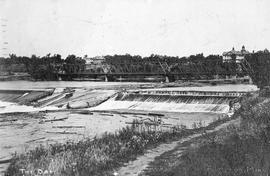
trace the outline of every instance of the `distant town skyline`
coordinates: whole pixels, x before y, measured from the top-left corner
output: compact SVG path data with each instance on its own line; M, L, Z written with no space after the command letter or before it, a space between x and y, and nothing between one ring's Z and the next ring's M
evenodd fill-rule
M34 54L41 56L45 55L49 53L56 54L60 54L64 57L71 53L80 56L88 55L90 57L111 54L126 54L146 56L154 54L177 56L187 56L193 54L204 53L204 55L215 54L221 54L225 51L229 51L233 46L236 50L240 50L243 45L251 52L254 50L262 50L270 47L270 14L269 10L270 4L270 0L166 0L71 0L0 0L0 44L1 48L0 52L0 56L11 54L30 56Z

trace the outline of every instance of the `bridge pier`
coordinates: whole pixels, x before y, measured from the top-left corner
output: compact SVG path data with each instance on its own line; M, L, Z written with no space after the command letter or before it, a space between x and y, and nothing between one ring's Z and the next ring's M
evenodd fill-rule
M167 83L176 81L175 80L175 79L173 75L165 75L165 82Z
M168 76L165 76L165 82L167 83L171 82L170 81Z
M253 82L250 76L249 77L249 84L253 84Z
M105 76L105 82L109 82L114 80L113 79L112 76L106 75Z

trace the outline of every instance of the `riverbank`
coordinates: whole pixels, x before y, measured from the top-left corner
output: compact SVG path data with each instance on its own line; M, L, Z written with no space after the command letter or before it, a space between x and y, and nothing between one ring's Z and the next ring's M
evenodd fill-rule
M19 174L21 171L18 169L25 169L25 171L33 171L40 169L44 171L46 170L57 175L113 175L114 171L125 163L136 158L138 155L142 155L147 149L152 148L162 143L178 140L184 137L192 134L199 133L209 128L212 128L225 122L230 119L221 119L223 120L216 121L208 127L197 128L188 130L184 128L177 129L176 131L166 131L162 132L158 131L146 132L137 130L141 127L136 127L136 123L134 123L129 127L124 128L114 134L104 134L101 138L87 139L77 142L70 142L62 144L55 144L48 147L39 147L24 154L18 155L14 155L11 161L11 164L6 172L11 175Z
M31 105L32 102L35 102L41 99L49 96L53 94L54 90L54 89L33 90L1 90L0 88L0 101L7 102L16 103L22 105Z
M26 81L33 81L33 79L29 74L25 72L21 72L11 73L11 74L7 72L0 72L0 81L19 81L17 80Z
M269 175L269 155L270 151L269 138L270 130L269 132L270 101L270 97L265 95L262 91L260 92L249 96L244 99L241 104L241 108L233 116L240 119L237 123L233 124L222 130L214 133L206 133L201 137L184 143L156 158L141 175L158 176L180 176L201 175L214 176L218 175L222 176L233 175L237 176L250 175Z

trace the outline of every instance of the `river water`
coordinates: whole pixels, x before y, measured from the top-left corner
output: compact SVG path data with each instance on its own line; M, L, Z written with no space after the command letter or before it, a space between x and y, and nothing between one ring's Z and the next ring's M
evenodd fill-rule
M63 89L67 87L80 88L77 90L84 89L91 90L100 89L104 90L115 89L115 90L124 88L131 89L135 89L139 87L139 85L152 85L148 83L126 82L93 82L71 81L44 81L40 82L24 81L5 81L0 83L0 90L37 90L48 89L52 88L55 89L54 94L57 95L57 91L63 91ZM165 102L165 104L160 102L158 100L153 102L143 102L142 104L135 102L122 102L118 101L116 102L110 101L106 103L99 107L99 110L103 110L116 109L121 108L130 109L129 107L137 106L135 109L143 110L144 111L148 109L151 110L163 111L169 110L173 112L207 112L209 109L204 107L209 106L216 107L212 105L206 105L206 102L201 108L201 105L197 105L197 102L193 103L192 108L186 108L186 104L177 103L175 104ZM253 85L241 84L235 85L222 85L214 86L192 87L177 87L159 88L159 90L178 91L186 90L199 91L249 91L253 91L257 90L257 87ZM1 101L1 96L0 98L0 114L4 113L17 112L31 112L41 110L50 110L59 109L55 106L35 107L35 108L31 106L19 105L15 103ZM219 104L221 112L225 113L228 109L228 105L224 106L220 105ZM81 95L85 95L88 93L86 92L82 92ZM81 101L80 98L77 102ZM87 99L86 95L85 98ZM206 109L206 111L203 110Z
M140 85L147 85L150 83L128 82L107 82L75 81L39 81L35 82L31 81L2 81L4 82L0 82L0 90L35 90L52 89L50 88L56 89L55 92L59 90L63 90L63 88L70 87L76 88L91 89L114 89L125 88L136 87ZM54 110L59 108L47 106L40 108L36 108L31 106L19 105L15 103L1 101L1 97L0 100L0 114L4 113L19 112L29 112L47 110Z
M37 82L29 81L5 81L1 82L0 80L0 89L10 89L15 90L34 89L54 88L77 87L92 88L108 88L116 86L128 86L137 85L148 84L150 83L130 82L103 82L83 81L35 81Z

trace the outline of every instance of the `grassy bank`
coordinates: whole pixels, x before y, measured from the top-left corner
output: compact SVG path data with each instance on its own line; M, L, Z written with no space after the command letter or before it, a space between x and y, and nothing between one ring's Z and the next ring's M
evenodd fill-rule
M235 118L240 117L240 124L232 126L230 126L225 130L210 134L185 144L181 147L187 147L183 155L179 156L174 155L175 151L170 152L156 159L152 164L152 169L148 170L147 175L164 176L168 175L187 176L198 176L196 175L207 176L232 176L230 175L239 176L268 175L270 172L270 99L264 95L268 95L260 91L258 94L250 95L242 100L241 107L234 115Z
M176 128L172 128L175 130L163 131L141 131L139 126L133 124L129 127L127 127L113 134L105 134L99 138L89 139L85 139L77 143L69 142L62 144L53 144L49 146L41 146L22 154L13 156L11 163L7 171L6 175L21 175L20 169L24 169L27 171L38 171L38 169L52 171L56 175L112 175L115 169L116 169L129 161L136 159L137 156L143 154L148 149L155 147L161 143L173 141L192 134L197 133L206 129L210 129L230 119L228 118L224 118L216 121L207 127L202 127L194 129Z
M192 130L183 130L180 132L138 132L135 128L135 126L130 126L123 129L114 134L104 134L101 138L86 139L77 143L69 142L62 144L54 144L47 147L41 146L20 155L14 155L7 171L7 175L20 175L21 173L20 169L24 169L27 171L37 171L38 169L52 171L56 175L112 175L113 169L130 160L135 159L137 155L142 154L146 148L154 147L160 143L173 140L192 133Z

